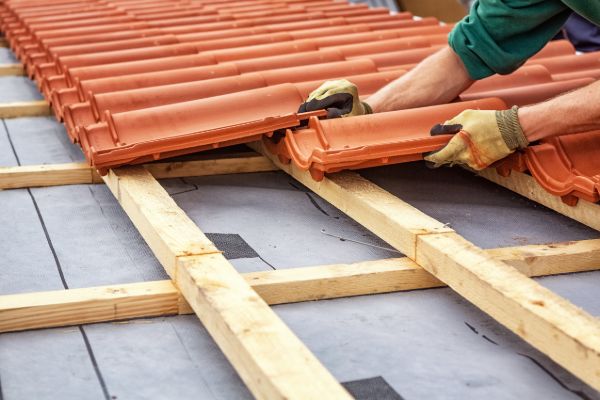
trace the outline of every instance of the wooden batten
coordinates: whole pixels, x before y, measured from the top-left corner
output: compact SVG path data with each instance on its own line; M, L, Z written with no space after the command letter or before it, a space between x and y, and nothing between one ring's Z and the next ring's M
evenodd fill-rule
M0 167L0 189L8 189L79 184L104 183L102 179L95 170L86 163L65 163L63 164L32 165L9 167ZM143 165L156 179L206 176L239 173L251 173L272 171L277 169L268 158L256 154L240 156L222 157L211 159L176 161L164 161Z
M600 389L600 321L540 285L514 268L494 258L456 233L448 230L425 229L420 232L413 229L413 223L432 228L441 223L394 197L394 201L384 201L386 191L350 172L334 174L316 183L307 171L301 170L292 164L283 165L258 145L254 146L285 171L367 228L415 261L427 271L502 324L594 388ZM385 213L387 218L372 218L379 213ZM505 278L510 280L511 286L500 282ZM567 328L563 324L574 324L575 329ZM413 240L389 240L400 237ZM482 266L487 266L489 270L481 271ZM545 329L535 329L536 324Z
M39 187L63 185L78 184L88 184L102 182L95 170L85 163L65 163L63 164L35 165L26 166L4 167L0 167L0 189L10 189L32 187Z
M107 286L0 296L0 332L4 332L101 322L167 315L193 313L192 309L170 280ZM406 257L402 257L347 264L340 264L262 271L242 274L247 283L270 305L430 288L444 286L444 284L413 261ZM600 239L542 245L532 245L491 249L484 251L495 259L503 261L529 276L542 276L596 270L600 269Z
M45 116L51 115L50 105L44 100L35 100L33 101L17 102L0 104L0 118L13 118L22 117Z
M198 317L255 397L261 399L351 399L350 395L310 352L279 318L177 205L150 173L142 167L128 167L110 171L104 180Z
M0 64L0 76L24 76L25 72L23 66L20 64Z

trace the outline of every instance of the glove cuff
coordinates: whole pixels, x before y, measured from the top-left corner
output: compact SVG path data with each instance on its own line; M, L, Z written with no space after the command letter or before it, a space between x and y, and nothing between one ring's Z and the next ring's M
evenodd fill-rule
M361 103L365 110L365 114L373 114L373 111L371 106L367 103L363 101Z
M496 120L502 137L507 146L510 150L523 149L527 147L529 143L523 131L518 118L518 106L513 106L510 110L496 111Z

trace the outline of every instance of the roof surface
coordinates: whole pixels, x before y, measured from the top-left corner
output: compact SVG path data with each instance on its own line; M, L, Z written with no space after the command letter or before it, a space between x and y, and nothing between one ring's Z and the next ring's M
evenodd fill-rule
M330 0L284 0L197 2L173 0L167 3L150 1L72 2L51 6L34 2L5 2L0 23L15 52L52 106L57 118L65 121L69 137L81 145L87 160L103 173L112 167L254 141L277 130L297 127L305 117L297 115L298 104L325 79L348 77L357 83L363 98L398 77L444 45L451 26L440 24L435 18L413 19L409 12L390 14L387 9ZM343 129L329 130L324 148L314 148L315 138L304 132L301 136L289 130L283 143L266 142L284 160L297 163L319 181L325 172L418 160L423 152L441 147L446 141L429 137L423 121L400 112L392 124L384 115L354 118ZM465 91L458 100L467 101L497 97L505 101L494 108L535 103L592 83L600 74L600 54L577 55L568 41L555 41L548 44L520 70L508 76L487 78ZM575 204L579 198L598 202L600 167L593 162L597 132L592 132L560 139L551 139L512 157L501 171L528 169L545 189L564 198L565 203ZM367 126L389 124L395 135L376 130L363 134ZM440 116L457 112L456 105L440 106ZM329 142L344 143L342 147L328 148ZM464 102L464 108L486 106ZM335 155L335 159L324 157L327 152Z
M547 371L572 390L582 390L594 399L600 397L569 374L447 288L276 306L275 310L338 379L343 382L381 376L405 399L435 398L492 399L534 398L571 399L580 398L560 385ZM249 393L194 315L64 328L0 334L0 379L4 399L105 399L103 388L118 399L170 398L187 399L216 399L251 398ZM2 294L63 288L61 272L69 288L165 279L164 271L108 189L102 185L76 185L49 188L21 189L0 192L0 237L11 239L0 241L3 277L0 288ZM240 272L396 257L398 253L325 235L321 231L381 247L388 247L347 217L280 172L160 181L182 208L207 233L238 234L256 254L230 260ZM597 238L598 233L457 168L429 171L420 162L362 171L366 177L437 219L451 224L459 233L483 248ZM50 117L7 119L0 135L0 161L3 166L22 164L56 163L83 160L80 149L68 141L63 126ZM537 280L594 315L600 316L600 303L596 295L600 272L590 272L544 278ZM0 77L0 88L17 88L12 93L1 89L2 101L31 98L27 81Z
M381 376L405 399L503 399L526 398L569 399L587 398L600 399L596 393L449 289L427 290L275 306L274 310L338 380L345 382ZM23 332L0 335L0 397L7 399L108 399L169 398L186 399L241 399L252 397L195 316L177 316ZM16 293L166 279L164 271L108 189L102 185L75 185L56 187L0 191L0 255L0 294ZM397 257L398 253L336 209L282 173L251 174L166 180L161 182L182 209L217 243L240 272L370 260ZM459 234L483 248L598 238L599 233L457 168L429 171L420 162L363 170L362 175L442 222L449 223ZM52 117L5 119L0 129L0 162L2 166L68 162L85 160L80 146L72 144L64 127ZM542 278L537 280L595 316L600 316L600 300L597 295L600 271ZM300 98L311 89L294 86L305 76L316 88L316 81L355 71L353 75L378 74L381 86L387 82L390 52L349 62L335 50L323 49L317 56L351 69L331 72L332 76L305 75L284 86ZM528 91L564 77L566 70L524 69L512 77L493 78L468 93L497 93L527 81ZM0 77L0 99L1 103L41 98L34 83L23 77ZM206 15L195 16L169 9L177 17L191 22L154 34L195 35L193 29ZM159 22L151 27L123 21L129 33L164 25L163 9L157 13ZM286 71L259 74L260 87L248 90L269 90L280 86L261 83ZM125 130L140 111L128 110L119 114ZM379 10L374 16L392 24L407 20L403 17L390 18ZM312 121L323 126L325 134L336 130L334 122ZM269 66L294 56L260 58ZM0 62L14 62L12 54L0 48ZM556 61L556 53L546 53L538 65ZM562 41L546 51L572 51ZM165 112L180 104L180 98L171 105L161 105L155 112ZM257 62L235 61L236 68L252 68ZM576 70L595 74L594 63ZM226 27L233 20L226 18L212 26ZM195 101L192 106L213 106L212 102ZM427 54L427 50L411 58L404 66ZM276 115L295 114L292 106ZM195 62L188 55L176 62ZM218 99L240 99L227 93ZM559 56L571 63L575 55ZM259 29L251 24L238 29ZM195 77L185 85L198 85ZM206 66L186 66L197 71ZM386 118L406 118L400 113ZM336 14L329 21L342 21ZM175 95L184 96L181 86ZM246 38L254 32L243 31Z

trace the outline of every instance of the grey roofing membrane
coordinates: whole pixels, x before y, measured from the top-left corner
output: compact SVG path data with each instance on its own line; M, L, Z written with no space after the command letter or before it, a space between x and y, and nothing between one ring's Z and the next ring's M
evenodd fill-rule
M449 289L436 289L275 306L274 310L342 383L381 376L404 399L600 399L599 395ZM246 399L252 397L195 316L191 315L2 334L0 338L0 399ZM102 185L74 185L70 186L0 191L0 294L4 294L166 279L162 268L107 188ZM236 234L236 246L249 246L259 257L231 259L232 264L241 272L337 263L347 263L399 256L387 244L281 172L165 180L160 183L203 231L227 240L226 234ZM484 248L595 238L600 234L459 169L429 170L419 163L362 171L363 175L430 215L450 225L469 240ZM61 125L50 117L9 119L0 126L0 162L2 166L78 161L83 159L78 148L70 143ZM595 315L600 317L600 271L543 278L538 281ZM31 82L1 78L0 100L29 98Z
M34 100L38 100L42 99L42 96L34 83L29 78L22 76L4 76L0 78L0 86L3 90L0 90L0 102L4 103L24 101Z
M7 48L0 48L0 64L9 64L18 63L17 59L11 50Z

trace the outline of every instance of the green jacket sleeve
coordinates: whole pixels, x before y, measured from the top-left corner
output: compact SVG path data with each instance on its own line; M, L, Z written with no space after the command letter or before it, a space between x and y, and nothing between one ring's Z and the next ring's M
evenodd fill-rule
M517 69L530 57L539 51L560 29L572 11L559 0L480 0L475 3L471 9L470 14L457 24L449 36L449 44L462 60L473 79L481 79L496 73L507 74Z

